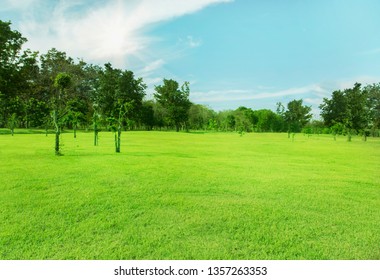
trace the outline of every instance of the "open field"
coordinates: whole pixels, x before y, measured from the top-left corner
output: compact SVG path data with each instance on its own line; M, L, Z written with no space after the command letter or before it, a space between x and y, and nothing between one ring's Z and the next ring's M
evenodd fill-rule
M70 133L62 136L64 157L54 157L54 135L32 134L0 135L0 259L380 259L380 139L369 138L366 143L355 137L351 143L346 142L343 136L334 141L331 136L311 136L296 135L294 143L284 134L246 134L242 137L233 133L123 132L121 154L114 153L113 134L102 132L99 140L100 146L94 147L91 133L79 133L76 140Z

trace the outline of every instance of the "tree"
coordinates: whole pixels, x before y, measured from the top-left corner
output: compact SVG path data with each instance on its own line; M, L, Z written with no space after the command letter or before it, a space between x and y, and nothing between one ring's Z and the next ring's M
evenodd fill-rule
M61 155L60 148L60 137L63 121L63 119L67 113L65 109L65 90L70 86L71 82L71 76L66 73L59 73L56 77L54 81L54 85L57 89L56 94L53 99L53 110L52 115L53 119L53 123L55 127L55 155Z
M11 29L11 22L4 22L0 20L0 97L1 101L0 114L0 126L4 126L9 121L8 118L12 118L11 115L15 113L19 117L21 112L16 112L12 110L12 103L14 103L14 99L18 98L19 88L21 84L21 80L19 76L21 51L22 46L27 40L17 31Z
M371 128L372 134L374 137L376 133L380 128L380 83L376 84L374 84L366 86L364 90L366 91L367 99L367 105L369 112L369 127ZM377 133L379 136L378 131Z
M17 117L16 113L13 113L10 117L8 121L8 125L11 132L11 135L14 136L14 130L17 125L18 120Z
M147 101L144 101L142 105L141 116L141 120L142 124L146 127L144 128L149 131L152 130L155 124L154 111L154 102L151 100Z
M116 153L120 153L121 147L121 136L123 124L123 121L125 117L129 112L129 110L133 107L131 103L125 102L127 103L119 103L118 110L118 114L117 118L112 117L108 118L108 120L110 124L111 130L114 132L115 150Z
M255 130L259 132L268 132L281 131L282 127L282 118L269 109L263 109L259 110L253 111L253 113L256 118Z
M331 99L325 98L323 99L323 103L318 107L322 110L320 114L324 120L326 126L330 127L338 123L342 124L346 123L348 106L346 97L344 91L337 90L332 93Z
M254 126L257 122L257 118L254 114L252 109L241 106L242 107L240 107L234 111L235 129L239 131L240 133L243 132L252 132Z
M171 79L170 80L164 79L163 81L164 85L156 86L155 89L156 93L154 95L157 101L167 110L169 119L172 124L176 127L177 133L180 129L181 125L185 125L188 120L190 105L191 107L191 102L189 101L189 97L190 91L188 82L185 82L179 90L179 83Z
M312 116L311 111L311 107L309 106L303 105L303 101L301 98L300 100L296 100L290 101L287 105L287 109L284 114L284 119L288 127L288 133L290 138L290 132L297 133L295 132L300 132L304 126L308 123Z
M216 117L219 125L219 128L223 131L234 131L236 126L236 123L235 112L231 110L229 110L219 111Z
M365 140L366 134L365 129L369 126L371 112L369 108L368 95L370 91L361 89L361 84L356 83L353 88L349 88L342 91L340 90L333 92L331 99L325 98L320 106L322 117L326 126L334 128L333 133L338 132L342 126L347 135L347 140L351 142L351 133L354 132L358 133L359 132L363 133Z
M366 92L361 90L361 84L356 82L352 89L346 89L345 93L347 100L348 107L347 108L347 116L345 125L346 125L348 132L348 141L351 141L351 130L363 133L365 141L366 139L366 135L364 130L368 127L369 117L369 111L367 107L366 108L367 102L367 97Z
M141 78L136 79L132 71L123 71L119 69L113 68L111 64L107 63L104 70L99 73L99 87L97 91L97 103L101 112L105 119L107 119L111 130L115 132L115 142L116 152L120 152L120 140L122 128L128 126L128 120L137 121L142 107L142 100L145 95L146 86Z
M191 129L202 130L206 130L208 126L210 120L214 120L216 113L211 109L206 106L198 104L191 104L189 111L189 116L188 123L189 121L189 126Z

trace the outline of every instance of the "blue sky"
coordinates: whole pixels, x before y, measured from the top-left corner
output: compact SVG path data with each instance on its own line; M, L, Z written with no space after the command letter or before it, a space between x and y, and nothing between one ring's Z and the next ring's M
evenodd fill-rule
M355 82L368 83L380 82L380 1L374 0L286 0L127 0L57 0L53 1L37 0L1 0L0 15L1 20L12 20L13 28L20 31L30 41L25 46L43 53L53 47L66 52L74 58L79 57L90 63L104 64L109 61L116 67L132 70L138 76L142 76L149 87L148 96L152 94L155 85L160 84L163 78L173 78L180 82L189 81L191 89L190 99L194 102L207 105L216 110L233 109L243 105L255 109L268 108L274 110L277 102L285 103L302 97L306 105L312 105L314 114L318 118L318 106L324 97L329 97L333 90L351 87Z

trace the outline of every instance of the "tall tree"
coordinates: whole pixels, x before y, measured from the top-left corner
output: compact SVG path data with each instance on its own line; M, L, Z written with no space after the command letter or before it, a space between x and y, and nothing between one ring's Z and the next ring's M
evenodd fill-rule
M0 106L0 127L7 123L8 118L15 114L17 116L22 112L17 112L13 111L15 108L12 103L14 103L14 99L17 98L18 92L18 86L20 81L19 76L20 62L21 50L22 46L27 40L22 36L20 32L11 29L11 23L2 21L0 19Z
M319 107L321 110L321 115L324 120L326 126L330 127L336 124L344 124L347 119L347 112L348 108L347 99L344 92L340 90L337 90L332 93L331 99L325 98L324 97L323 102Z
M345 124L348 129L348 140L351 141L351 131L360 132L365 135L364 129L368 127L369 115L369 111L367 107L367 97L366 92L361 89L361 83L355 83L354 87L350 89L346 89L345 92L346 97L348 106L346 123ZM366 139L366 137L363 138Z
M157 86L155 88L156 93L154 95L157 101L166 109L168 113L169 119L175 127L177 132L180 130L181 125L186 125L187 120L188 122L189 111L191 104L189 100L190 90L188 82L185 82L179 89L179 85L177 81L170 79L171 80L163 79L163 85Z
M372 136L376 135L376 131L378 136L379 135L378 131L380 128L380 83L376 84L374 84L366 86L365 89L367 96L367 101L369 113L369 125L372 131Z
M116 152L120 152L120 141L122 128L127 126L128 122L128 118L131 119L137 120L142 107L142 100L145 95L146 86L141 78L136 79L132 71L122 70L115 68L114 69L110 63L105 64L105 69L99 73L99 87L97 93L97 103L103 116L108 120L110 127L115 133L115 140Z
M347 134L348 141L351 141L351 136L352 132L361 132L365 135L365 130L368 126L370 119L370 112L368 100L368 95L369 91L363 90L361 88L361 84L356 83L353 88L349 88L342 91L340 90L333 92L331 99L325 98L320 106L321 111L321 115L324 120L325 125L333 128L334 134L341 127Z

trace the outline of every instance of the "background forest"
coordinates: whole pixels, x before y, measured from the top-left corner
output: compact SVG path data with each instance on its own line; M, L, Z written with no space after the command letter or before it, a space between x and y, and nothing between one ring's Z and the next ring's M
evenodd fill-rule
M242 106L234 110L215 111L207 106L190 102L190 85L186 82L181 86L176 80L164 79L163 84L155 87L154 99L148 99L146 93L147 87L142 78L135 77L132 71L114 68L109 62L103 66L90 64L80 59L75 60L62 51L53 48L43 55L31 50L23 50L22 46L27 41L18 30L12 30L10 22L0 21L0 127L8 127L13 135L14 128L43 128L47 130L54 128L57 136L63 128L72 129L91 129L96 132L101 129L118 131L125 130L202 130L252 132L283 132L294 133L298 132L343 134L347 135L349 141L352 134L379 136L380 116L380 84L362 85L358 83L352 88L334 91L330 99L325 98L320 106L321 112L321 120L312 119L311 107L304 105L302 99L292 101L285 105L278 101L276 113L268 109L255 110Z

